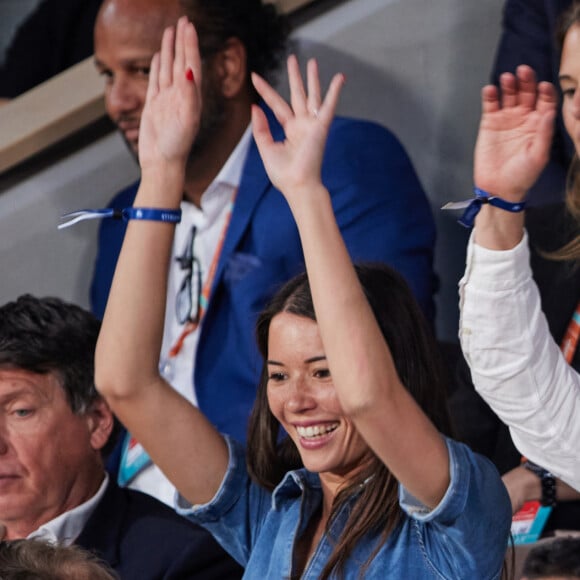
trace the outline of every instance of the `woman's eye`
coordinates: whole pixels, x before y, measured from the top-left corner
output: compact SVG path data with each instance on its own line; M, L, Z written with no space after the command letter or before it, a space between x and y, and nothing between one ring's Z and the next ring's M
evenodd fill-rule
M31 413L32 415L32 410L30 409L17 409L13 412L16 416L21 418L29 416Z
M571 98L573 97L575 93L575 89L573 88L570 88L566 89L562 89L562 93L565 99L566 98Z
M318 378L322 378L321 379L330 377L330 373L329 369L320 369L315 372L315 376Z
M269 380L274 381L280 381L284 380L285 376L285 374L280 372L274 372L269 374Z

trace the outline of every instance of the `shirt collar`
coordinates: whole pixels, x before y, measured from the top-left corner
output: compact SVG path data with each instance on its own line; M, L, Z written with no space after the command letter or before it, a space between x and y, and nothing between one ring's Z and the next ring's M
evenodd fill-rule
M250 147L252 132L250 123L236 146L214 179L203 193L200 202L202 208L198 208L193 204L184 200L181 204L181 208L184 213L193 217L205 215L208 221L212 222L217 218L240 184L242 177L245 161Z
M277 510L284 500L298 497L307 493L322 493L322 487L320 481L319 475L304 468L287 472L282 480L274 490L272 496L272 506L274 510ZM369 481L374 478L374 474L368 477L362 482L358 491L353 494L352 499L356 498Z
M303 495L309 492L321 493L321 486L318 474L310 472L304 468L287 472L282 480L274 490L272 496L272 506L275 511L285 500Z
M85 525L105 493L109 480L109 476L105 473L103 481L95 495L88 500L72 509L67 511L46 523L30 534L27 538L41 539L53 544L71 545L81 533Z
M249 147L252 134L251 124L249 124L238 143L221 169L211 184L226 184L233 188L237 188L240 183L245 161Z

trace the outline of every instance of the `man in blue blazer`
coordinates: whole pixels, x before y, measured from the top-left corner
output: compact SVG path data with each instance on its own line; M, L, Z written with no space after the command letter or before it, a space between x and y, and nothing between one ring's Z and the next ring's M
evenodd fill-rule
M514 72L518 65L527 64L534 69L539 80L551 82L559 89L560 48L556 35L559 19L564 11L572 4L572 0L506 0L503 14L502 33L496 54L492 74L492 82L498 85L501 72ZM562 117L559 112L557 119L550 162L528 195L529 201L532 205L541 205L557 202L563 199L568 168L574 154L574 147L564 127Z
M268 179L249 128L250 110L257 101L249 78L249 70L267 76L276 70L285 47L284 22L271 5L255 0L221 0L183 4L189 17L197 26L205 73L200 129L188 164L182 209L184 216L176 231L173 266L169 274L165 334L161 357L168 381L185 396L196 403L219 430L245 441L247 420L254 398L261 365L254 338L255 318L279 285L305 268L298 233L285 200ZM387 262L405 276L430 322L434 317L433 294L437 285L432 265L435 231L430 206L406 153L394 134L374 123L341 118L335 121L330 132L323 167L323 180L330 191L339 226L354 260ZM134 77L140 61L131 62L131 56L158 49L163 25L174 22L181 9L179 4L157 0L105 0L95 28L95 61L106 80L106 107L135 154L145 84ZM108 219L102 223L91 295L92 309L102 317L125 229L124 223ZM170 504L173 490L148 478L147 471L154 469L136 442L127 439L122 450L120 482L150 492ZM157 10L157 28L149 27L142 37L136 31L129 42L123 20L144 19L147 11ZM121 208L132 206L137 183L113 199L110 207ZM284 132L270 111L266 111L275 139L284 139ZM185 311L185 325L176 324L176 298L179 315Z
M241 577L243 570L215 541L207 531L183 518L155 498L131 489L121 489L105 472L103 458L113 443L114 420L111 411L94 387L94 354L100 323L91 313L55 298L37 298L27 295L0 307L0 527L6 539L36 538L65 545L77 544L95 553L115 570L123 580L235 580Z

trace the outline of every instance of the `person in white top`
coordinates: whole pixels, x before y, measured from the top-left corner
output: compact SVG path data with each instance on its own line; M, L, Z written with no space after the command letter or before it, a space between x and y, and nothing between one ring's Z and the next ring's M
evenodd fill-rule
M580 491L580 376L568 365L560 348L551 337L545 317L541 310L540 297L532 277L522 211L507 211L490 203L483 203L475 221L475 227L469 245L465 275L460 284L460 340L476 389L509 428L516 447L530 460L540 465ZM557 103L556 91L550 83L537 83L531 67L521 65L514 75L505 72L500 79L500 90L488 85L482 91L482 114L474 161L474 186L511 204L520 204L548 161ZM575 145L577 156L580 151L580 33L580 7L574 6L566 13L562 27L562 56L560 66L560 84L564 95L562 109L566 128ZM577 163L571 167L568 203L572 210L580 203L580 186ZM580 257L580 236L576 238L558 252L558 257L576 260Z

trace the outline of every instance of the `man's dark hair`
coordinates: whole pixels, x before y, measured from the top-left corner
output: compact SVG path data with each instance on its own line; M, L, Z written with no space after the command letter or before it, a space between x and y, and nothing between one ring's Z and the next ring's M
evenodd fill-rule
M289 28L285 17L277 12L273 4L266 4L259 0L180 0L185 13L195 25L199 38L201 57L207 57L221 50L231 38L238 38L246 48L248 74L253 71L271 81L272 75L279 67L286 53L286 45Z
M76 305L54 297L40 298L29 295L25 295L0 307L0 368L14 368L40 374L54 373L58 378L72 411L76 414L84 414L100 396L94 385L94 356L100 323L91 313ZM115 429L103 451L105 458L114 445L119 426L115 420Z
M37 298L30 295L24 295L0 308L0 367L12 367L40 374L54 372L59 378L73 412L83 414L99 396L94 385L94 353L100 327L100 323L93 315L76 305L64 302L57 298Z
M573 538L560 538L545 544L542 544L532 549L527 556L523 568L523 575L531 580L557 576L580 578L580 538Z

